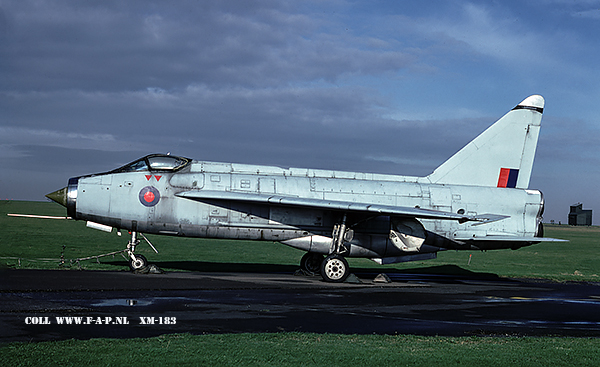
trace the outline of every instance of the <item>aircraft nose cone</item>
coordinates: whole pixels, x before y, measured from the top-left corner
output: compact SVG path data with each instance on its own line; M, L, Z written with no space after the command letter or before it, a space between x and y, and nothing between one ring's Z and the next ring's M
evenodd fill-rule
M65 187L54 192L53 192L46 195L45 196L55 202L65 207L67 207L67 193L68 189L69 188Z

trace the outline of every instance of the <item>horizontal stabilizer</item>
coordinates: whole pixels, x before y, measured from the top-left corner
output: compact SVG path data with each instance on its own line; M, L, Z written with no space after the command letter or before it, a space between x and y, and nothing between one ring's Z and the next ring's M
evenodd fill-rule
M479 225L486 224L502 220L511 217L506 215L488 214L480 214L473 217L474 218L479 222L472 225L474 226L478 226Z
M198 191L194 190L175 194L179 197L200 201L213 201L217 200L264 203L266 204L317 208L331 210L354 211L376 213L383 215L395 215L426 219L457 220L461 222L473 221L480 222L487 222L507 218L506 216L501 216L488 214L477 216L469 216L442 211L418 208L353 202L295 197L269 194L269 195L239 192L221 191L202 190Z
M570 242L566 240L552 238L538 237L528 237L512 236L508 235L506 236L491 235L483 237L471 237L463 238L455 237L454 240L463 241L467 241L471 240L478 241L503 242L565 242Z

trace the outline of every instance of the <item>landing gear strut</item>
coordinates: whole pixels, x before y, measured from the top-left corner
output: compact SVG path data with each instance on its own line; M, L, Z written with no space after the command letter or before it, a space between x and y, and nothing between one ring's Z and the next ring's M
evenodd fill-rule
M350 251L349 246L343 242L352 241L353 231L346 226L346 214L344 213L341 224L335 226L333 233L333 244L332 253L323 260L320 268L320 272L324 280L328 282L343 282L350 275L348 263L343 255L347 255Z

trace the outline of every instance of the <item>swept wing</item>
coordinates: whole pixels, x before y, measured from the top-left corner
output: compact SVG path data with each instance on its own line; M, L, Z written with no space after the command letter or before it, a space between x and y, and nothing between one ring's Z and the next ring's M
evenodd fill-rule
M471 216L449 212L413 207L396 206L344 201L331 200L278 195L274 194L262 194L205 190L196 191L179 192L176 196L199 201L213 201L217 200L261 203L275 205L317 208L323 209L372 213L383 215L389 215L408 216L416 218L446 220L456 220L460 222L474 221L483 223L495 221L508 218L508 216L489 214L484 214L475 216Z

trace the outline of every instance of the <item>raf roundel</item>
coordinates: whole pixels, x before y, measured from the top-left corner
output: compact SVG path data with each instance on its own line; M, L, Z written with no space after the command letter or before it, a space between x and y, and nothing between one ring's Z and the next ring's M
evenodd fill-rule
M147 207L151 207L157 205L160 199L160 195L159 191L155 188L151 186L147 186L142 189L139 194L139 199L142 204Z

